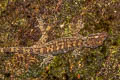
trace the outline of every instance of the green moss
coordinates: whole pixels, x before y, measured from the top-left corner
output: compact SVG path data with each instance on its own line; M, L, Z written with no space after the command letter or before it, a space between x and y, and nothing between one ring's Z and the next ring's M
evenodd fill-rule
M1 0L0 3L0 16L3 10L4 12L6 9L7 3L8 5L8 0Z
M109 36L102 46L95 49L91 49L85 48L81 50L80 51L80 55L76 57L73 57L72 52L72 51L62 55L61 54L55 57L54 58L51 64L48 65L43 68L40 67L41 59L42 58L37 55L29 59L26 55L21 55L20 59L16 59L20 62L19 60L21 59L26 60L28 61L32 60L37 59L37 62L32 64L31 62L31 64L27 71L22 73L21 73L18 77L17 72L12 71L14 72L14 74L9 71L15 67L18 67L19 71L27 70L26 69L22 67L26 65L25 61L22 62L25 63L20 66L16 65L15 62L11 63L19 56L13 59L12 57L15 55L9 56L9 61L10 65L14 65L16 66L9 68L6 64L2 64L8 61L8 55L6 54L1 54L0 59L0 67L4 71L0 70L0 75L4 76L10 73L10 77L12 75L16 77L16 79L40 79L47 80L45 79L53 80L57 79L63 80L61 79L78 80L76 79L85 80L94 80L92 79L101 80L108 80L106 79L113 80L118 80L117 77L118 77L120 73L120 69L118 68L119 60L119 47L120 45L119 22L120 17L118 13L119 11L119 0L111 0L104 2L105 1L85 0L74 0L72 1L66 0L61 3L58 10L54 11L55 8L56 10L57 3L61 0L56 1L52 0L42 0L44 1L36 0L25 0L23 3L23 0L18 0L16 3L16 0L10 0L14 3L12 4L8 6L8 2L8 0L3 0L1 1L0 2L0 15L2 14L1 18L0 19L0 47L5 46L22 45L28 46L32 45L34 41L33 40L29 38L31 31L37 23L36 18L39 13L43 19L47 26L52 24L54 32L50 31L54 36L49 35L51 36L49 37L56 39L58 35L62 37L67 36L71 36L73 29L72 31L69 27L70 23L72 23L76 24L76 23L81 17L85 24L83 29L78 32L84 35L88 35L92 33L102 32L103 31L108 32ZM64 26L62 29L58 26L64 23L65 28ZM8 68L9 73L4 73L6 67L7 70ZM16 43L16 40L19 40L19 43ZM6 10L7 5L9 10ZM61 36L61 34L62 33L65 35ZM55 35L53 34L57 34L57 36ZM19 5L20 7L17 6ZM4 69L3 66L5 67ZM9 76L8 79L10 78Z

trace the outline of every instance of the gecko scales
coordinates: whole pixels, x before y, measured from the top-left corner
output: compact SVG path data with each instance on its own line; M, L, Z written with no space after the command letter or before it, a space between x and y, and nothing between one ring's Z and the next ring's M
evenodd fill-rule
M6 52L21 53L27 53L42 54L53 54L53 55L55 54L66 53L67 51L74 50L74 49L79 47L82 48L82 47L95 48L101 46L105 40L108 36L107 32L100 32L102 33L98 33L92 34L88 36L82 38L72 37L67 37L61 38L54 40L51 41L47 43L42 46L38 47L6 47L0 48L0 52Z

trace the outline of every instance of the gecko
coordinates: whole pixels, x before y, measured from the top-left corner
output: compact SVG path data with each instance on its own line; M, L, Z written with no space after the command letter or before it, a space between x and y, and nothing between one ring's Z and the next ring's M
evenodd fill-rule
M54 55L63 53L67 53L67 52L75 49L76 48L80 48L78 47L83 48L83 47L90 48L96 48L100 46L101 46L108 36L108 33L106 32L103 32L99 33L91 34L85 37L80 38L76 37L68 37L60 38L50 41L39 47L6 47L0 48L0 52L4 52L17 53L31 53L44 55L45 54L50 54Z

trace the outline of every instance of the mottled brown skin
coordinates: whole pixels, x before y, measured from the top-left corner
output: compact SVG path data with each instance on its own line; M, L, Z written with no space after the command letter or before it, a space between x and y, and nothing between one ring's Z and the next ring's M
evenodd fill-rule
M55 40L53 40L40 47L34 48L36 47L10 47L0 48L0 52L7 52L22 53L27 53L42 54L53 54L66 53L66 52L74 49L78 47L82 47L95 48L102 45L104 41L107 37L108 36L106 32L104 32L100 33L92 34L86 37L80 38L73 37L69 38L69 37L57 39Z
M89 35L88 37L84 37L84 39L83 46L86 47L91 48L95 48L101 46L103 43L104 41L104 39L105 41L108 36L109 35L105 32L101 32L103 33L98 33Z

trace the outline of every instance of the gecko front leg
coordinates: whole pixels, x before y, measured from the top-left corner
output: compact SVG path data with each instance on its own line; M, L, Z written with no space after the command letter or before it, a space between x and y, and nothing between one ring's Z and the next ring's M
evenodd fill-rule
M48 55L43 56L45 57L40 65L40 67L44 67L44 65L47 65L51 63L54 57L54 56L50 54Z

